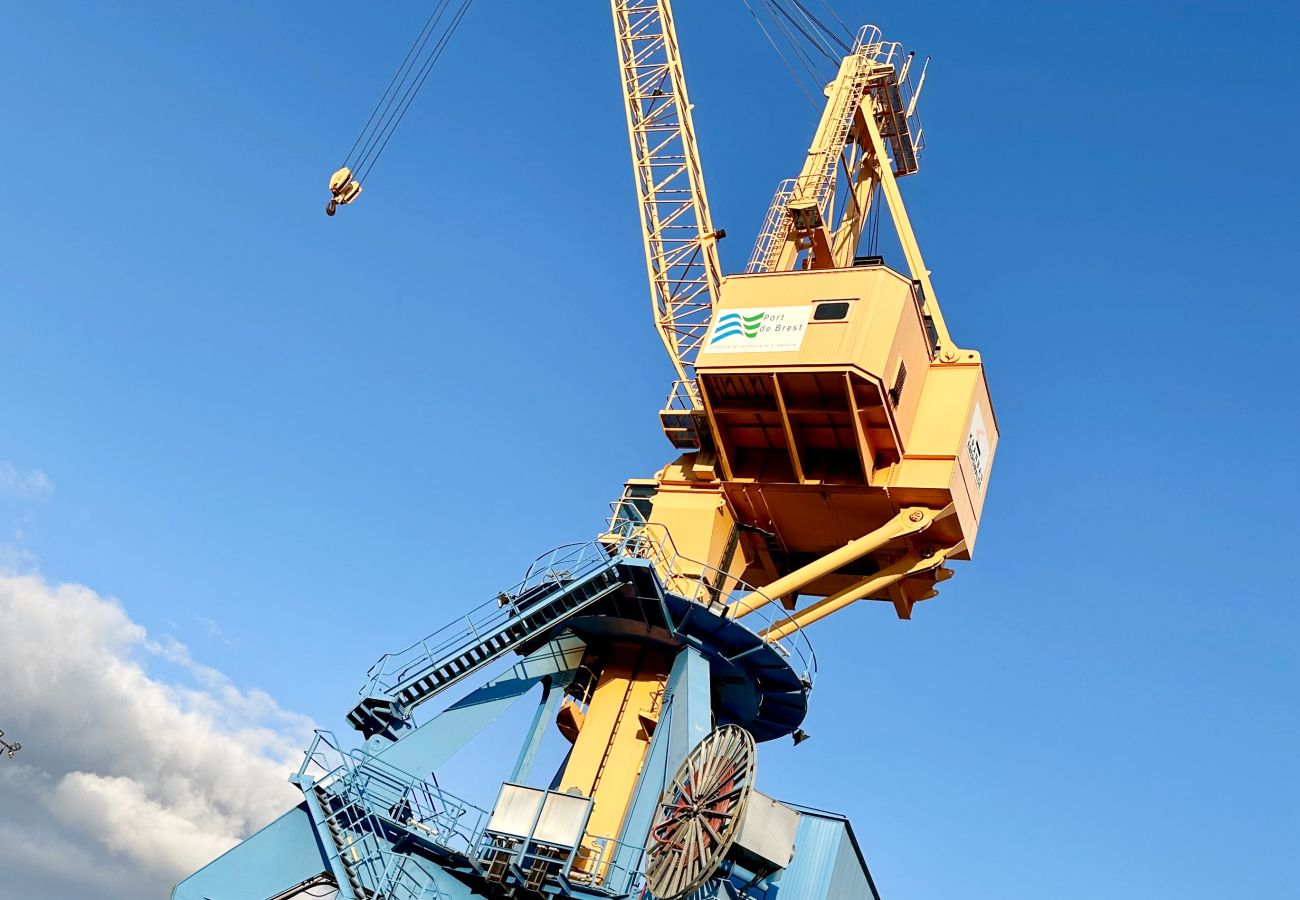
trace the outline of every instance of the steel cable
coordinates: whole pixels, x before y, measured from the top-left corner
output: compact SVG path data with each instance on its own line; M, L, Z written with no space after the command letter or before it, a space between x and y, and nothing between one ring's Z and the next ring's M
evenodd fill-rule
M754 9L748 0L744 0L745 5L761 31L786 68L792 79L799 88L814 109L819 108L812 94L796 72L790 62L769 31L766 25Z
M349 164L358 147L369 132L387 99L391 105L390 94L396 95L395 88L406 80L412 58L418 55L427 43L428 37L439 20L449 0L440 0L431 13L381 96L377 102L368 119L345 156L344 163Z
M472 0L463 1L426 60L415 80L411 82L398 105L397 112L390 116L385 125L376 131L376 137L383 135L382 140L373 151L373 155L363 154L356 166L361 173L357 176L358 182L363 182L374 167L423 85L471 6ZM445 7L446 0L442 0Z

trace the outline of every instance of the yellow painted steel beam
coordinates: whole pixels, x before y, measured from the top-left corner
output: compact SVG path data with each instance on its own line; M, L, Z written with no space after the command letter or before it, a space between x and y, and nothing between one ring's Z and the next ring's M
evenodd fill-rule
M777 405L781 418L788 449L788 453L796 481L801 484L806 482L805 472L798 451L795 434L783 393L780 386L780 377L773 372L770 376Z
M843 175L850 186L845 211L833 235L831 257L835 266L844 267L852 265L864 231L879 180L873 155L868 153L855 160L856 166L850 167L847 160L842 161ZM865 103L859 107L856 127L860 129L865 118L870 116L871 109L864 109Z
M864 483L871 484L874 473L875 450L868 436L862 420L862 411L854 394L852 377L847 371L843 376L843 383L851 420L858 447L860 464L863 472Z
M853 586L830 596L782 620L763 632L762 636L770 640L779 640L832 614L857 601L890 588L904 579L936 568L944 563L948 558L962 549L961 543L952 547L912 552L875 574Z
M878 166L877 172L889 212L912 278L921 284L925 293L925 312L931 316L937 337L937 355L941 362L956 362L959 350L952 340L941 312L931 280L931 274L925 263L898 186L896 178L889 163L883 139L874 116L868 116L863 124Z
M668 651L641 646L615 644L610 648L568 760L559 781L560 791L576 790L593 799L593 808L587 831L588 838L615 839L630 804L651 735L647 733L644 718L657 716L657 707L672 661Z
M730 606L735 609L732 617L740 618L769 603L778 600L888 544L892 540L923 531L935 521L951 513L954 508L950 505L941 510L918 507L904 508L885 524L871 532L770 583L766 586L737 599Z

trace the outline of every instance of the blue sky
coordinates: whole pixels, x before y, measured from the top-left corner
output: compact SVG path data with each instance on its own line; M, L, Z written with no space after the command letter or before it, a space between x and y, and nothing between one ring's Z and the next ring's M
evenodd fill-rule
M149 635L172 638L242 691L265 690L279 706L336 729L369 663L510 584L537 552L594 534L624 478L646 476L672 457L655 418L672 373L652 328L608 15L605 4L478 3L353 208L326 220L324 185L426 13L425 4L230 3L214 8L135 2L10 4L0 34L4 190L0 217L0 543L5 567L112 596ZM1293 293L1297 192L1294 51L1300 13L1286 3L841 3L840 11L934 57L922 102L929 147L904 192L955 340L983 351L1002 434L976 557L906 624L884 606L853 608L812 632L821 668L804 746L764 746L759 779L768 793L849 813L885 898L1068 898L1106 893L1117 898L1297 896L1300 886L1289 858L1300 840L1296 555L1284 526L1297 506ZM725 267L741 268L776 181L796 173L816 118L739 3L682 3L677 18Z

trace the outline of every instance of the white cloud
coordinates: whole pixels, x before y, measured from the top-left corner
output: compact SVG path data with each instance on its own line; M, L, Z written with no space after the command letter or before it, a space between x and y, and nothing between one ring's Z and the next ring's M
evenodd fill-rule
M123 897L166 896L169 886L300 800L286 779L310 736L311 721L281 708L265 692L241 690L220 672L192 661L185 647L167 639L153 640L115 601L77 584L52 585L37 575L0 575L0 727L24 745L15 760L0 761L0 810L11 825L13 811L26 810L35 828L53 837L41 842L51 859L97 858L132 874L118 885ZM0 868L26 884L38 886L40 896L86 897L64 876L61 889L51 888L61 866L56 863L42 876L30 843L8 845L0 839Z
M53 492L54 484L40 468L24 472L19 470L8 462L0 461L0 494L10 494L27 499L47 496Z
M52 796L55 814L63 823L99 836L110 849L123 854L165 877L196 869L195 861L205 862L228 850L238 839L234 833L218 834L213 828L195 822L182 813L150 798L144 785L128 776L113 777L76 772L62 777Z

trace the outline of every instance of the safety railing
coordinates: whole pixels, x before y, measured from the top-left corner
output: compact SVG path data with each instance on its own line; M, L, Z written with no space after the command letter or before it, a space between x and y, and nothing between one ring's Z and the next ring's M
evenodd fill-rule
M788 613L782 605L742 579L701 561L685 556L678 551L668 528L660 523L648 522L632 504L616 500L614 517L610 520L610 535L620 537L617 546L620 554L646 559L654 565L667 590L708 609L715 614L743 620L742 624L792 662L811 685L816 676L817 662L811 643L800 627L780 639L768 637L766 633L777 625L787 623Z
M368 670L366 682L359 692L363 697L390 691L425 669L430 661L445 658L471 643L498 633L514 619L528 614L530 610L544 602L554 589L593 574L609 564L611 553L598 541L564 545L535 560L519 583L422 639L397 652L385 654Z
M358 766L354 754L343 753L333 733L317 730L298 770L299 776L307 776L300 783L304 790L314 792L336 843L335 851L344 867L360 886L376 895L395 900L418 900L429 897L428 874L411 862L408 856L395 852L385 832L383 818L364 788L359 788L357 781Z
M673 445L679 449L698 449L700 445L700 432L704 429L703 404L697 383L693 380L679 380L674 382L663 407L660 411L660 422L665 434Z
M298 777L307 776L318 788L327 788L347 768L348 758L347 753L341 748L336 736L330 731L317 729L297 772Z
M818 210L822 221L829 221L837 165L854 122L856 112L880 57L892 58L892 50L879 42L879 30L872 26L865 26L859 33L850 85L847 91L839 91L832 95L839 105L826 111L831 129L821 141L815 159L800 177L783 182L776 192L747 267L749 273L773 271L790 228L794 223L789 205L795 201L809 203Z
M318 730L297 772L310 778L311 789L318 792L327 819L333 820L345 844L339 852L347 854L346 866L359 873L363 882L372 886L389 885L392 892L383 896L399 897L402 883L411 879L404 873L405 855L393 852L389 838L395 828L402 829L454 856L470 857L481 840L490 815L486 810L442 789L435 781L414 775L358 749L344 752L332 733ZM412 897L424 896L414 891Z
M902 99L905 119L910 121L914 116L920 83L914 90L910 75L911 56L905 52L900 42L883 40L881 30L875 25L865 25L858 31L851 56L855 58L849 89L836 95L843 104L827 113L831 115L830 132L822 142L819 157L807 174L781 182L773 197L746 267L749 274L774 271L784 244L795 222L790 210L791 201L800 201L818 209L822 222L830 222L837 170L842 150L853 127L859 105L869 90L874 91L883 80L895 78ZM918 118L911 130L912 159L925 146Z
M924 60L918 77L912 70L913 54L905 53L901 42L882 40L880 28L873 25L865 25L858 32L855 44L855 53L875 67L893 67L893 79L897 84L914 156L918 156L925 146L924 131L917 108L929 61L928 57Z
M588 835L584 838L568 876L569 882L589 888L602 889L616 896L632 895L639 897L644 884L644 875L641 870L645 851L644 846L628 844L615 839Z
M423 870L409 863L409 855L392 850L394 835L398 828L468 863L486 865L496 849L489 827L491 813L442 789L433 781L411 774L361 750L343 751L331 732L317 731L297 772L311 777L308 789L318 792L327 819L332 821L342 845L338 849L363 886L393 900L416 900L427 887ZM517 848L510 853L525 870L535 863L557 863L556 869L573 882L618 897L640 890L642 847L626 847L613 839L587 837L574 852L558 856L545 846Z
M751 274L769 270L774 262L773 256L776 248L788 232L790 215L787 206L795 191L796 179L790 178L780 182L769 207L745 271Z
M685 412L702 409L703 405L696 380L685 381L678 380L673 383L664 406L664 411Z
M881 28L870 23L861 27L855 36L854 53L877 64L884 65L891 65L895 63L897 57L901 57L903 52L901 42L894 41L890 42L883 40Z
M616 558L641 558L652 562L668 590L693 602L736 618L745 616L745 625L760 635L768 628L785 619L780 604L770 604L760 591L732 575L679 553L666 526L647 522L631 503L619 502L608 532L596 541L564 545L536 559L517 585L426 637L397 652L384 655L369 671L360 693L365 696L389 692L429 669L430 665L492 635L546 604L552 593L609 567ZM785 656L801 663L809 680L815 675L816 663L811 645L800 630L779 640L763 638Z
M486 825L489 815L487 811L444 790L433 781L406 772L360 750L354 750L349 755L351 767L349 787L383 820L417 832L422 837L449 852L468 856Z

